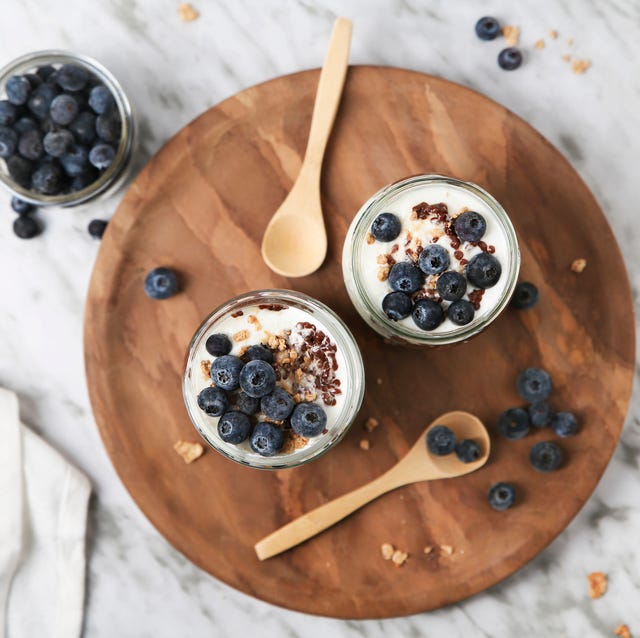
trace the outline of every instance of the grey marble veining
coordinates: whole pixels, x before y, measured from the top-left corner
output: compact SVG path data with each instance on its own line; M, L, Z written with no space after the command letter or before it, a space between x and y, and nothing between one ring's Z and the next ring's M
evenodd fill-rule
M640 156L640 85L637 80L640 51L640 4L635 0L543 0L525 3L436 0L234 0L193 0L202 17L186 25L177 19L178 0L47 0L4 0L0 32L0 65L27 51L51 47L70 49L97 57L122 81L141 115L140 166L175 132L203 110L239 90L272 77L321 64L334 16L340 12L355 21L351 62L401 66L446 77L489 95L530 122L568 157L602 204L627 260L637 308L640 292L637 167ZM596 492L568 529L540 556L505 582L467 601L436 612L385 621L344 622L285 611L240 594L202 572L173 550L139 512L116 476L99 439L90 410L84 379L81 341L83 305L97 245L85 234L89 218L109 216L117 204L117 198L72 210L45 211L46 233L38 240L23 243L11 236L9 211L0 220L0 383L19 392L23 419L54 444L90 476L95 490L90 513L88 589L85 635L90 637L241 636L320 638L331 634L342 638L511 636L606 637L623 621L640 636L640 492L638 488L640 457L640 397L635 392L621 442ZM494 61L502 43L479 43L472 26L482 11L519 26L527 63L515 73L501 72ZM594 602L587 597L586 573L599 569L609 574L609 593ZM561 56L566 53L590 59L594 65L585 75L573 75ZM532 48L536 39L545 38L545 49ZM558 29L558 40L549 40L548 30ZM1 195L0 206L8 209L8 197Z

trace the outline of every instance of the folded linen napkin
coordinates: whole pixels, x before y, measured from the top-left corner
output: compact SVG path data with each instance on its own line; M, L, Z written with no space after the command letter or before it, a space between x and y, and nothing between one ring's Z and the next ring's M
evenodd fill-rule
M88 479L45 442L20 422L16 395L0 387L0 638L31 637L76 638L81 633L84 603L86 518L90 486Z

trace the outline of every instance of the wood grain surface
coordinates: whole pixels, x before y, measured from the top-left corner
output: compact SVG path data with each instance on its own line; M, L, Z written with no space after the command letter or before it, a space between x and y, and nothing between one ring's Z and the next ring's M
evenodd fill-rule
M634 367L634 321L628 280L614 237L592 194L566 160L530 126L499 105L463 87L415 72L382 67L352 67L325 160L322 193L330 249L324 267L307 278L288 280L273 274L262 262L259 249L263 230L295 179L304 153L319 70L278 78L242 92L204 113L170 140L132 184L106 232L93 275L86 309L85 352L89 391L99 429L116 471L141 509L164 536L189 559L233 587L271 603L310 613L345 618L380 618L414 613L453 603L493 585L525 564L561 532L589 497L613 453L625 417ZM177 439L198 440L181 400L181 378L188 342L205 315L233 294L266 287L296 288L330 304L353 330L364 357L368 385L363 408L345 440L327 455L304 467L280 472L257 471L236 464L210 450L188 467L172 448ZM493 194L511 215L522 246L522 277L538 285L541 302L530 312L507 310L486 332L469 343L449 348L420 350L388 346L358 318L344 290L339 260L346 229L361 204L382 186L410 174L436 172L476 182ZM405 487L383 496L315 539L261 564L252 549L255 542L286 522L384 472L404 454L432 418L456 408L477 414L492 430L492 453L486 468L465 477ZM579 436L559 441L568 458L559 471L545 475L533 470L526 459L533 442L557 438L547 429L512 443L495 435L498 413L520 403L513 385L518 372L529 365L546 367L554 379L553 407L575 411L583 425ZM165 302L152 301L142 292L145 272L162 264L178 270L183 292ZM516 484L518 504L504 513L492 511L485 500L490 484L504 480ZM387 542L409 553L407 563L399 568L381 558L380 545ZM422 552L429 545L451 545L453 554ZM575 258L587 258L587 268L579 275L569 268ZM371 415L381 423L370 435L362 426ZM363 437L371 442L367 452L358 446Z

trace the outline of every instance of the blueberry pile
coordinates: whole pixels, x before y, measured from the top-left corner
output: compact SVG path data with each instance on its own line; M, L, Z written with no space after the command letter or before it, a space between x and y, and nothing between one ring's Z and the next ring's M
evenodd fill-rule
M277 384L273 353L267 346L260 344L250 346L241 358L230 353L233 345L227 335L218 333L209 336L205 344L206 349L214 358L211 364L210 375L214 386L204 388L197 397L198 406L207 416L220 417L217 427L220 438L227 443L238 444L248 440L252 450L262 456L269 457L279 454L285 442L285 430L289 428L298 435L305 438L317 437L325 431L327 419L324 409L318 403L306 402L296 403L288 392Z
M477 442L471 439L464 439L457 441L455 434L451 429L443 425L437 425L429 429L426 439L426 442L429 452L437 456L445 456L455 452L458 459L463 463L470 463L479 459L481 455L481 449Z
M497 38L501 33L501 27L499 22L495 17L486 16L479 19L475 25L475 31L478 38L485 41L491 41ZM498 65L504 70L515 70L521 65L523 57L521 51L515 47L507 47L499 52L498 57Z
M5 163L7 172L14 182L38 195L54 196L82 190L94 182L113 163L121 135L122 123L112 92L84 67L73 64L64 64L57 68L51 65L40 66L32 73L10 76L5 85L6 99L0 100L0 157ZM36 220L27 216L34 210L33 206L14 197L12 207L20 216L14 223L14 231L20 238L30 238L40 233L40 227Z

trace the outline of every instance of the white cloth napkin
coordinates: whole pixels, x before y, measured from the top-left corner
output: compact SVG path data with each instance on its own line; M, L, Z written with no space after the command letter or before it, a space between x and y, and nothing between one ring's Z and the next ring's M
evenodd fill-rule
M90 485L88 479L38 436L19 422L17 395L0 387L0 638L77 638L81 633L84 604L86 519Z

